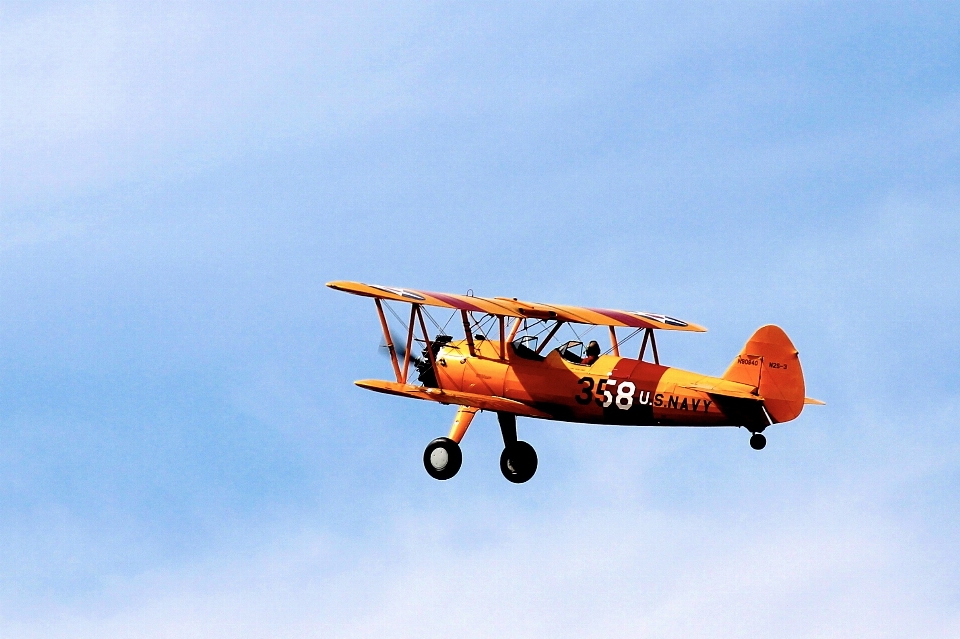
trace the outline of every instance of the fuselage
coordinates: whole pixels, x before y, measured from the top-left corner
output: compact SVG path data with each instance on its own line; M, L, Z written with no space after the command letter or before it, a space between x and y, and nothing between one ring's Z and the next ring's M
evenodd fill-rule
M601 356L589 366L566 360L555 348L542 358L529 353L522 355L508 343L504 359L500 356L498 343L482 340L474 342L474 355L470 355L467 341L452 341L440 348L436 356L439 388L507 398L534 406L558 420L601 424L703 426L740 425L752 420L765 419L754 411L762 410L757 402L733 399L697 390L689 387L709 387L748 394L756 392L756 388L740 383L629 358L610 355Z

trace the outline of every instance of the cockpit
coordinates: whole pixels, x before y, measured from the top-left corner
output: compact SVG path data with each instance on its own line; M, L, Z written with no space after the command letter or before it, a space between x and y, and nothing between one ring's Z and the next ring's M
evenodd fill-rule
M520 318L515 321L511 329L507 332L506 317L487 314L476 319L467 313L462 313L467 342L466 347L471 355L483 349L490 354L503 359L502 350L506 349L514 357L541 363L549 357L559 357L569 363L581 366L592 366L603 356L604 352L597 339L588 339L589 334L599 325L581 325L559 320L527 318ZM619 346L640 333L644 334L639 357L641 361L648 342L653 346L654 362L658 361L652 329L639 327L623 340L617 340L615 327L607 327L610 333L611 345L605 352L619 357ZM434 322L441 331L447 325ZM437 340L450 340L444 335L440 335ZM552 348L557 342L561 345Z
M582 341L576 340L571 340L564 343L555 349L562 359L575 364L588 365L594 363L599 355L599 348L593 340L585 352ZM514 353L518 356L529 360L542 361L546 358L539 353L543 350L538 348L539 337L534 335L526 335L514 340L511 344Z
M571 340L560 346L557 350L561 357L565 360L575 364L581 364L583 357L583 342Z
M511 344L514 352L520 357L533 360L540 361L546 359L538 353L538 349L539 337L535 335L525 335L514 340Z

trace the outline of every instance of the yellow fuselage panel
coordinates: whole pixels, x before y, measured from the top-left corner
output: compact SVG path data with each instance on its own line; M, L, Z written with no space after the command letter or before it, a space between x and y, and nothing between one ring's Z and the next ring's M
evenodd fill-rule
M589 367L566 360L554 349L541 360L521 357L508 346L505 358L501 358L498 342L480 340L475 343L475 355L471 357L466 341L450 342L437 355L438 383L441 388L463 392L501 397L531 405L560 420L629 425L671 424L697 426L724 425L742 421L742 416L729 414L742 411L742 402L753 403L760 411L759 402L745 399L738 402L694 387L741 393L746 398L757 390L747 385L633 359L609 355L601 357Z

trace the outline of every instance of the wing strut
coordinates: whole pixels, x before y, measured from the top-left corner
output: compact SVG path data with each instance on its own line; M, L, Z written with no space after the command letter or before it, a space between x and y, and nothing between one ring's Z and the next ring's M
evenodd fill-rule
M413 344L414 322L417 304L411 304L411 309L410 318L408 324L408 331L404 356L404 360L401 383L405 384L407 382L410 359L410 355Z
M468 319L468 312L465 310L461 310L461 314L470 356L475 358L476 354L470 323Z
M536 350L536 354L540 354L546 346L559 330L564 323L564 320L558 320L554 327L551 329L543 341Z
M521 324L524 320L518 317L515 322L513 326L507 339L508 342L513 342L518 332L519 328Z
M659 358L656 344L654 331L650 328L646 328L644 331L644 338L643 338L638 358L642 362L648 340L649 339L652 349L655 364L659 365Z
M380 298L375 298L376 305L381 325L384 335L386 346L390 355L395 374L398 382L403 382L396 352L389 330L387 322L382 307Z
M505 317L501 315L498 317L499 323L500 345L500 359L505 361Z
M422 311L419 304L413 304L422 330L426 346L426 349L438 388L440 387L439 380L439 376L435 357L425 324Z
M618 357L620 356L619 351L619 347L616 334L615 327L613 326L609 326L609 330L611 342L612 354Z

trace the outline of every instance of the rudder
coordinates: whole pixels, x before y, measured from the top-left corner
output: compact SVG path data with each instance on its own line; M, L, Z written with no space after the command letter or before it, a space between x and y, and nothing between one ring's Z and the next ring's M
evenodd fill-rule
M774 324L758 328L724 374L723 379L747 384L756 388L759 395L764 398L764 407L774 423L792 420L800 414L804 406L805 386L797 350L783 330Z

